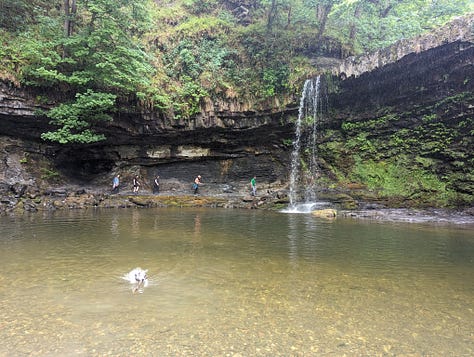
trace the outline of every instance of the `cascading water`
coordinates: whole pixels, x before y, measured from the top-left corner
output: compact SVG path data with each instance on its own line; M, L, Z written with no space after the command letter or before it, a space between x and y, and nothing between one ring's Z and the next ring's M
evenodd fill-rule
M317 149L316 145L317 133L317 124L320 107L320 90L321 76L306 80L304 84L299 106L298 117L296 122L295 139L293 143L293 150L291 156L291 164L289 194L290 205L288 211L310 211L315 204L316 196L316 188L315 181L317 174ZM309 150L309 162L306 166L306 171L303 178L301 167L301 154L303 127L310 130L310 135L308 135L308 144L305 149ZM304 191L300 190L300 185L304 185Z
M304 198L307 201L316 201L316 177L318 173L317 156L317 128L318 120L321 116L321 111L322 107L320 102L321 98L321 93L320 89L321 77L317 76L314 81L313 90L309 94L309 107L306 109L307 115L312 121L311 133L309 146L311 155L310 156L308 171L309 173L309 180L305 186L306 188Z

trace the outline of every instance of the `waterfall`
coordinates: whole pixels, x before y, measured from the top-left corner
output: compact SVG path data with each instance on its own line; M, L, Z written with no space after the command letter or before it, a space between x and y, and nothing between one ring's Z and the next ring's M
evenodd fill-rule
M321 76L306 80L304 84L300 100L297 120L295 124L295 138L293 144L293 150L291 154L291 164L289 192L290 207L295 207L299 198L300 189L299 189L301 181L306 181L304 184L305 190L302 198L304 202L313 201L316 199L315 194L315 181L317 173L317 149L316 145L317 133L318 110L320 98L320 88ZM301 155L303 127L309 129L308 144L305 149L309 150L309 162L307 166L307 171L304 177L301 168Z

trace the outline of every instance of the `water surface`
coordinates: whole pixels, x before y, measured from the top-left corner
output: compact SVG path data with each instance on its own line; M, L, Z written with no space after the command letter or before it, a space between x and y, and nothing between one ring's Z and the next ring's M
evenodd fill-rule
M474 231L471 225L392 223L338 219L334 221L319 220L307 214L287 214L255 210L167 209L90 210L28 215L20 217L0 217L0 355L11 356L118 355L297 356L319 355L326 356L359 355L474 356ZM130 284L120 278L136 266L149 270L150 284L142 293L133 293Z

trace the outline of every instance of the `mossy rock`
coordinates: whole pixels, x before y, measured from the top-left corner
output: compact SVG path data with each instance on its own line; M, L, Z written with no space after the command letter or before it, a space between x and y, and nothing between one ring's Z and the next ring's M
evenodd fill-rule
M331 209L329 208L327 209L315 210L311 212L312 215L319 218L331 219L335 219L337 216L337 212L335 209Z

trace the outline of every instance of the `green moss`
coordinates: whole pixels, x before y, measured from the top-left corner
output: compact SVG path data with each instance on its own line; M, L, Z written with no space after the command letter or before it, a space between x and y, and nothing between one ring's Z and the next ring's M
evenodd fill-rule
M41 179L49 181L55 181L59 180L60 176L60 175L57 171L51 170L47 168L41 168L42 176L41 174Z
M461 104L466 103L470 101L474 98L474 94L471 92L463 92L457 94L453 96L446 97L443 99L437 102L434 107L437 108L449 107L452 105L457 104Z
M399 118L395 113L390 113L375 119L371 120L356 122L345 122L340 126L344 131L349 132L364 130L373 130L381 128L387 126L391 122L399 120Z
M430 115L426 115L422 117L422 121L425 123L431 122L437 119L437 115L435 114L428 114Z
M29 153L25 152L23 156L24 157L20 159L19 162L22 164L26 164L28 163Z
M371 160L363 160L359 157L356 158L352 172L349 177L353 181L366 185L368 189L377 192L382 197L403 197L411 200L430 204L436 206L445 206L450 204L454 198L454 193L448 189L447 184L431 171L416 164L420 161L423 165L431 166L430 162L423 158L419 158L412 164L408 157L401 156L392 160L378 162Z
M346 143L347 148L351 151L355 151L353 150L359 151L373 153L377 150L373 142L369 139L368 140L369 133L365 132L362 132L355 137L348 140Z

